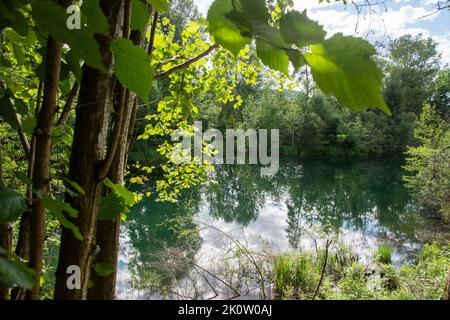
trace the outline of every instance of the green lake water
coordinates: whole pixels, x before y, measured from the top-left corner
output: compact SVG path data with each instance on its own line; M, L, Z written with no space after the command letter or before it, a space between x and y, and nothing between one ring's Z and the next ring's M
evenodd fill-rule
M370 263L379 244L388 244L394 248L393 262L396 267L413 263L424 242L445 239L449 233L436 216L424 215L403 186L401 160L355 161L302 161L283 159L278 174L272 177L261 177L259 168L255 166L220 166L213 175L218 184L199 187L184 194L177 204L160 203L152 200L145 200L137 205L122 228L117 285L117 298L122 299L157 299L170 296L155 286L154 279L162 276L163 282L185 288L183 292L192 291L189 284L193 273L202 274L202 278L226 257L236 240L252 250L258 251L268 247L277 252L307 250L323 247L325 240L329 238L349 245L363 262ZM176 295L177 298L193 298L188 293Z

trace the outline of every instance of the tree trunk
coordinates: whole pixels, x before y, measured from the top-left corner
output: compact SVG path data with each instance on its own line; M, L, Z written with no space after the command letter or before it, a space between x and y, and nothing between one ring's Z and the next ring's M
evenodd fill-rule
M55 299L64 300L80 300L86 298L90 276L91 263L94 246L95 234L99 202L104 190L102 183L98 177L98 169L104 157L109 117L111 112L112 90L113 83L110 75L84 65L79 95L78 106L76 113L75 130L70 163L69 178L79 184L84 190L85 194L76 197L66 196L67 202L78 211L78 218L70 220L79 228L83 241L76 239L71 231L63 228L62 233L59 258L56 274ZM112 68L112 55L109 50L109 46L112 39L117 37L117 22L122 6L122 0L101 0L100 5L109 22L110 28L108 36L98 35L97 40L99 44L104 66L109 72ZM69 275L66 272L68 267L73 265L78 266L81 272L81 288L70 290L66 284Z
M26 197L27 199L27 210L22 213L19 226L19 232L15 252L16 255L22 259L28 261L30 254L30 218L33 201L33 189L31 185L28 185ZM27 177L32 182L36 147L36 138L34 133L31 140L30 148ZM41 107L43 86L43 82L39 82L39 85L36 100L35 117L37 120ZM11 291L11 299L16 300L24 300L26 291L22 288L16 287Z
M61 62L61 58L63 43L57 43L50 35L47 44L46 71L44 91L42 107L37 120L37 126L35 131L36 145L36 154L33 171L33 187L34 191L32 209L30 219L30 257L29 266L35 270L35 281L34 286L31 290L27 292L26 298L34 300L39 298L40 284L40 279L42 267L45 236L45 208L42 201L41 196L47 194L50 178L51 136L57 108L57 102L58 86ZM71 1L63 1L66 3L59 3L67 6Z
M91 277L93 286L89 289L88 298L94 300L115 300L115 290L118 258L120 229L121 220L119 215L114 221L109 220L105 221L98 221L97 230L96 243L100 250L94 261L107 264L113 271L110 275L102 277L93 272ZM128 90L125 91L125 97L121 97L123 88L119 85L117 88L119 98L117 102L123 104L122 108L117 108L122 110L119 140L118 138L113 161L109 169L108 176L111 181L116 184L123 184L128 148L128 140L129 132L135 125L131 122L136 95ZM143 38L141 33L133 31L130 38L135 45L141 45ZM128 21L124 18L124 34L127 34ZM125 13L130 13L129 8L130 1L126 1Z

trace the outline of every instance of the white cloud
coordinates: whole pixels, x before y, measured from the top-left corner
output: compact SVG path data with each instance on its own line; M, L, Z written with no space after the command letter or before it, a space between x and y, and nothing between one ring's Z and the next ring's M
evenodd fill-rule
M197 6L202 14L203 14L205 17L209 7L213 1L214 0L195 0L194 2Z

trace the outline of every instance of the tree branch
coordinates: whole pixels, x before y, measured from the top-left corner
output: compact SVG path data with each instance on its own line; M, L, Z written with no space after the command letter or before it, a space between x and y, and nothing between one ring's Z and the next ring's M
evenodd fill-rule
M57 122L57 126L60 126L65 125L69 116L71 110L74 102L78 94L80 88L80 84L76 81L72 87L72 88L66 101L66 103L59 118Z
M159 14L158 13L155 9L154 12L152 22L150 38L149 42L148 51L147 51L150 56L152 55L154 48L154 42L156 34L156 30L158 19Z
M159 73L154 76L154 79L159 80L168 76L176 71L184 69L188 67L194 63L205 57L210 53L215 50L218 46L219 45L215 44L211 46L206 50L197 56L186 61L178 65L177 65L170 69L166 71Z
M14 112L15 120L17 124L17 131L19 138L21 144L27 158L29 158L30 154L30 145L27 137L24 131L23 130L21 121L13 102L11 98L11 103L13 107ZM0 87L6 91L7 87L4 81L0 79Z
M329 248L332 242L332 240L327 240L326 243L325 255L324 260L323 266L320 279L315 292L312 298L312 300L316 300L315 299L318 294L321 284L322 284L326 269L328 260Z

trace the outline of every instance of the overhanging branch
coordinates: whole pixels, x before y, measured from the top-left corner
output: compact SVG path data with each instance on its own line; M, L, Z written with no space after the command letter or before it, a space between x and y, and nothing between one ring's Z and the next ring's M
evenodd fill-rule
M166 71L159 73L154 76L154 79L159 80L166 77L175 72L184 69L188 67L194 63L207 56L208 55L217 48L218 48L218 44L215 44L211 46L206 50L197 56L186 61L180 64L175 66L172 68Z

